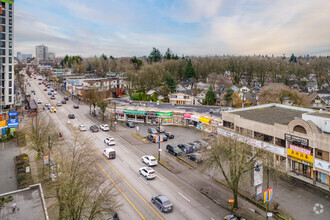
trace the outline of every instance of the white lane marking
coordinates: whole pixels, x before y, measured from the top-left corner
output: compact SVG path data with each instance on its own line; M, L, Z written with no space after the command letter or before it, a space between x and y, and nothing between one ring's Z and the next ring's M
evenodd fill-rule
M180 194L183 198L189 202L190 202L190 200L184 196L184 195L179 192L177 193Z
M164 181L161 177L157 175L158 178L162 181Z
M124 148L121 149L127 153L129 152Z
M124 161L123 164L124 164L128 167L130 166L126 163Z
M141 160L139 160L137 159L138 163L141 163ZM143 162L142 163L143 163Z
M145 184L149 184L143 179L140 175L140 178Z

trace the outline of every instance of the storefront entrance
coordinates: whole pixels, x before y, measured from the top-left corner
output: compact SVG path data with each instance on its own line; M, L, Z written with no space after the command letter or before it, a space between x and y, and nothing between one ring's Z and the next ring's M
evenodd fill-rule
M312 170L310 166L308 165L303 164L296 161L292 160L292 171L293 171L298 174L305 176L309 178L312 178Z

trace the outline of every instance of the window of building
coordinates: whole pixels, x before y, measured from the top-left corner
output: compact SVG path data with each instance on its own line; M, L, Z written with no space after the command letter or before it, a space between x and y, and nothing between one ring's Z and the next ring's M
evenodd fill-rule
M5 57L2 57L1 59L3 65L4 63L5 65L6 61Z
M5 2L1 2L1 5L4 10L6 7L6 3Z
M9 11L9 17L12 17L12 11Z
M315 153L315 157L326 161L329 161L329 152L323 151L319 149L314 149L316 150Z
M234 129L234 123L226 121L223 121L223 126L231 129Z
M6 46L6 42L4 41L0 41L0 47L5 47Z
M171 98L177 98L177 95L171 95Z
M184 96L184 99L189 99L191 97L188 96Z
M12 65L9 65L9 71L12 71Z
M12 102L12 96L9 96L9 102Z
M275 138L275 144L278 146L284 147L285 149L286 145L285 140L279 138Z
M5 49L0 49L0 55L6 55Z
M306 130L303 126L297 125L293 128L293 131L305 134L307 134L307 131Z
M9 57L9 64L12 64L12 57Z
M9 42L9 48L12 48L12 42Z
M5 32L5 28L6 29L4 25L1 25L1 32Z
M12 49L9 49L9 55L12 55Z
M1 33L0 38L0 40L6 40L6 36L5 33Z
M12 40L12 34L9 34L9 40Z
M6 15L5 10L2 10L2 13L0 15L5 16Z
M9 80L13 79L12 78L12 73L11 72L7 75L9 75Z
M12 25L12 19L9 19L9 25Z
M12 33L12 27L10 25L9 29L9 33Z
M9 10L12 10L12 4L9 4Z
M10 89L8 90L10 95L12 94L12 88L8 88Z
M1 24L5 24L6 23L5 20L6 22L5 18L1 18Z

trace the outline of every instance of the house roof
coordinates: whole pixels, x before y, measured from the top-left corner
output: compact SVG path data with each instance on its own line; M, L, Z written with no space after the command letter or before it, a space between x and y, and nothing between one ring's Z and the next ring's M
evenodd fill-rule
M192 95L194 96L195 95L195 91L191 89L188 90L178 91L174 93L170 93L172 94L183 93L183 94Z
M192 85L198 81L194 78L182 78L180 82L178 83L181 85L185 87L191 85Z

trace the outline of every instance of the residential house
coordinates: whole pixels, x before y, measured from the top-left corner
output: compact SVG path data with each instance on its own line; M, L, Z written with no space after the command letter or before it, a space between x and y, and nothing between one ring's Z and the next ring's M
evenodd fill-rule
M315 91L319 91L318 90L317 82L313 81L309 81L306 86L307 89L309 93L311 93Z
M205 100L206 95L206 91L202 91L196 95L195 100L195 105L202 105L204 98Z
M240 93L249 93L250 91L250 89L248 87L244 86L239 89Z
M231 89L235 92L236 92L240 91L240 88L235 85L233 85L229 88Z
M195 97L194 99L195 94L194 90L186 90L184 91L172 93L169 96L169 102L173 104L179 104L194 105L195 103Z
M190 90L194 88L194 84L198 82L197 81L195 78L183 78L177 85L176 91L179 92L179 91Z
M310 101L310 107L316 109L326 109L326 105L327 105L326 101L316 92L312 92L314 93L311 93L308 97Z

